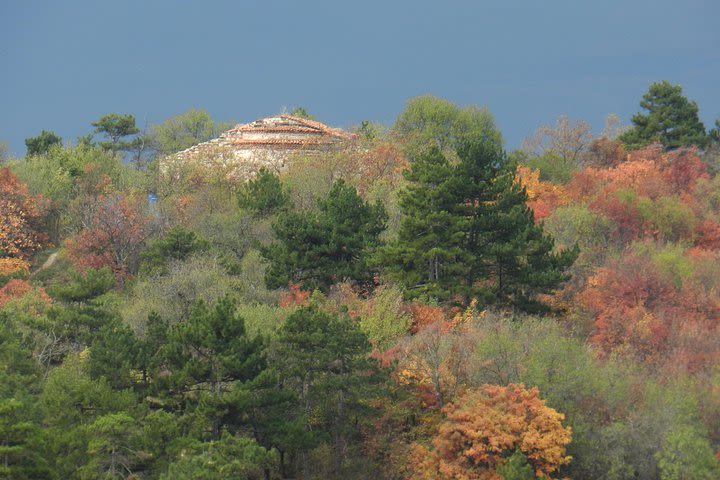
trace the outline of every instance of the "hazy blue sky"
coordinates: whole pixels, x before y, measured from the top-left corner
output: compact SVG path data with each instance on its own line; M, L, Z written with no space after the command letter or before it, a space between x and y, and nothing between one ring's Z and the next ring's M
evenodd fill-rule
M160 122L190 108L206 108L216 120L245 122L300 105L322 121L335 126L351 126L367 118L390 125L409 97L430 93L460 104L486 105L494 115L510 149L541 125L553 122L560 113L588 121L600 132L605 115L613 111L628 123L649 83L664 79L683 85L685 95L697 102L707 127L720 115L720 0L627 0L357 1L127 1L22 1L0 0L0 140L9 143L12 154L25 153L24 139L45 129L54 131L69 142L91 130L90 123L106 113L133 113L141 126Z

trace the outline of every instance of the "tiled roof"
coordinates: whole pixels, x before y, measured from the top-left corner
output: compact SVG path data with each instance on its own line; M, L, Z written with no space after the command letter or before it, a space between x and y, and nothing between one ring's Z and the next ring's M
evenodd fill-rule
M174 155L179 159L187 159L225 147L231 150L251 151L256 148L261 148L265 151L270 150L276 151L305 149L312 150L325 149L339 142L353 139L355 135L348 134L342 130L329 127L323 123L289 115L279 115L258 120L245 124L240 124L221 134L220 137L194 146Z

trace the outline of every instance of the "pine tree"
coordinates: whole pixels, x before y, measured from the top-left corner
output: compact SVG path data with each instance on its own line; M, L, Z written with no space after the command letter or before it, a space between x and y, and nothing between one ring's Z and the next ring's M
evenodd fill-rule
M238 203L241 208L246 208L252 211L259 216L267 216L278 212L287 208L290 203L290 199L289 195L285 190L277 175L273 174L265 168L261 168L256 177L240 187L237 195Z
M465 297L466 304L472 296L498 304L534 311L542 306L534 298L541 293L549 293L568 278L564 272L574 261L578 253L576 249L554 252L554 242L550 236L545 234L541 225L536 225L533 212L527 205L527 192L516 180L514 164L508 162L504 153L491 144L482 142L474 142L462 145L458 152L460 162L454 172L454 190L458 195L456 207L458 215L464 219L465 242L463 247L467 261L464 288L458 287L456 291Z
M188 320L175 326L169 333L165 351L172 374L172 380L181 396L179 400L191 407L196 406L204 410L201 414L212 421L212 432L215 438L219 437L222 418L227 408L226 394L233 388L234 384L253 380L262 370L264 365L261 353L262 338L251 338L246 329L244 319L235 313L236 305L230 298L226 297L210 308L202 301L197 304Z
M620 140L630 149L637 149L643 147L658 140L667 150L691 145L704 146L708 140L704 126L698 117L698 105L682 95L682 87L678 85L673 85L666 81L662 81L651 85L640 103L641 107L647 111L646 115L638 113L631 118L635 126L620 136Z
M375 259L389 277L400 282L409 298L424 296L443 301L451 301L468 304L472 297L488 303L512 306L533 311L540 306L534 299L537 294L550 292L568 278L563 271L572 264L577 253L575 249L554 253L554 242L534 221L533 213L527 206L527 195L523 187L516 182L514 167L499 148L491 142L465 142L457 149L459 163L451 165L436 148L415 159L406 177L410 185L400 194L400 205L404 214L397 240L381 250Z
M299 453L303 478L309 478L309 451L322 442L329 442L333 446L334 474L338 474L343 460L349 431L360 407L359 392L373 384L373 363L367 357L370 351L370 344L365 336L348 316L329 315L313 305L298 310L288 317L278 333L278 337L270 355L281 390L291 391L296 402L281 413L283 420L275 429L275 439L281 441L280 450Z
M288 212L281 214L272 227L277 240L261 252L270 264L265 279L269 288L287 287L288 282L302 283L306 289L326 289L335 283L347 280L359 283L369 283L373 278L367 267L367 256L379 243L379 235L383 230L387 216L381 204L369 204L359 197L355 188L339 180L333 186L327 197L319 201L316 210L308 212Z
M462 247L465 235L463 225L464 219L455 214L457 195L454 189L453 167L436 146L415 158L405 175L408 185L399 195L399 204L404 212L397 240L382 248L374 258L374 263L383 269L388 277L399 282L405 286L407 296L412 298L421 296L446 300L455 292L455 288L465 271L464 263L466 259Z

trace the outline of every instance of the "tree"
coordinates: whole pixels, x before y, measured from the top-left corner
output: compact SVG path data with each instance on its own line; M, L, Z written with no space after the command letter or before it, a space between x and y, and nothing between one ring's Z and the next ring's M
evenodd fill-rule
M97 121L90 124L95 127L95 134L104 134L110 141L100 142L100 146L104 149L114 151L129 150L137 143L134 141L128 142L120 140L124 137L135 135L140 132L135 123L135 118L132 114L119 115L114 113L103 116Z
M408 184L399 194L399 204L403 213L397 241L389 243L378 251L373 263L383 268L384 274L404 285L406 296L411 298L423 296L442 299L448 299L455 291L459 274L466 259L462 247L464 236L463 219L453 214L457 200L452 182L453 168L438 147L432 147L428 151L416 156L405 176Z
M418 473L429 478L437 478L479 480L497 478L496 470L506 464L512 452L519 451L527 458L537 477L548 477L570 461L570 457L565 455L565 450L571 439L571 429L563 426L564 415L545 405L536 388L527 390L523 385L510 384L506 387L487 385L476 391L470 391L443 409L445 418L432 442L434 448L430 453L425 447L417 446Z
M208 442L193 441L169 467L167 472L161 476L161 480L210 480L230 478L252 480L263 480L270 477L265 475L272 458L271 453L258 445L254 440L224 433L220 439Z
M287 208L290 203L290 197L277 175L273 174L263 166L254 178L239 188L237 195L238 203L241 208L246 208L252 211L259 216L267 216Z
M161 156L169 155L188 148L199 143L207 141L218 136L221 132L230 128L230 124L218 123L214 122L207 111L191 109L182 114L173 117L157 125L152 126L148 134L150 144L157 152Z
M62 139L54 133L43 130L38 136L25 139L25 143L27 148L27 156L43 155L47 154L50 149L53 145L62 145Z
M294 116L310 120L317 120L314 116L308 113L304 107L300 106L294 109L289 115Z
M459 196L456 210L465 220L466 241L463 248L469 254L465 282L465 296L472 295L482 297L489 294L492 302L504 305L511 305L527 310L534 310L541 307L536 298L537 294L548 294L569 278L565 271L574 261L578 253L576 247L556 252L554 248L554 239L544 232L542 225L536 225L533 212L527 205L528 199L526 190L515 180L516 170L506 159L505 154L490 143L469 143L463 145L458 153L460 158L455 177L456 186L455 190Z
M540 307L535 298L537 294L550 292L568 278L564 272L573 262L578 252L574 248L555 253L553 240L535 223L533 213L527 206L527 192L515 179L516 169L507 161L503 152L490 142L470 143L459 146L457 165L451 165L436 148L426 157L420 156L406 176L410 185L401 193L400 202L404 215L397 240L381 250L377 258L378 264L385 265L388 274L403 283L409 298L427 295L442 301L458 300L467 305L473 297L489 302L532 310Z
M26 259L46 243L46 236L40 232L42 197L33 197L29 195L27 186L19 182L16 176L12 174L9 168L0 168L0 258L9 257Z
M522 146L524 151L531 155L540 157L546 154L551 154L571 164L576 165L580 162L583 154L587 149L592 139L592 135L589 124L584 121L571 122L565 115L558 117L555 127L544 126L537 129L533 136L524 140Z
M186 400L203 406L207 410L206 415L212 422L212 432L215 437L219 438L224 408L224 394L233 386L233 382L243 382L251 380L259 374L263 367L263 360L260 354L261 348L261 338L251 338L246 329L244 319L235 313L236 304L226 296L209 309L202 301L198 303L187 321L174 326L169 333L166 353L172 375L171 381L184 394L191 390L195 390Z
M484 141L489 142L501 149L502 143L502 137L495 125L494 119L487 109L474 106L461 108L446 100L441 99L428 95L411 98L402 113L398 117L392 130L402 137L406 144L406 149L411 160L420 152L430 146L435 146L442 152L446 154L452 154L461 143L471 141Z
M384 227L387 216L381 203L369 204L359 197L355 188L338 179L327 196L318 202L316 210L305 212L283 212L272 226L277 240L261 251L269 265L266 275L266 284L271 288L287 286L289 282L300 283L307 289L321 288L326 289L335 283L347 280L359 283L369 283L373 277L367 266L367 259L371 251L379 245L379 236Z
M34 405L20 401L16 398L0 398L0 478L21 480L40 479L48 479L53 477L47 466L47 461L43 456L44 443L43 432L38 424L32 420L26 411L34 409Z
M45 435L41 427L35 394L39 386L41 376L37 364L30 351L22 343L20 330L8 312L1 312L0 317L0 478L24 480L53 478L48 466Z
M716 119L714 124L714 128L711 129L708 133L709 140L715 144L720 144L720 119Z
M682 95L682 87L678 85L673 85L666 81L662 81L651 85L640 103L641 107L646 110L647 114L637 113L631 119L634 126L618 138L630 149L638 149L658 141L667 149L674 149L690 145L703 146L708 142L705 128L698 116L698 105Z
M508 459L504 464L497 468L497 474L504 480L534 480L536 477L531 466L527 462L527 458L520 450L516 450Z
M710 442L695 427L688 425L683 425L667 433L662 448L656 455L661 480L680 480L686 478L702 480L710 480L720 477L720 464L714 453Z
M100 198L95 210L92 214L88 227L82 230L77 236L67 239L65 243L69 257L74 266L79 269L110 267L120 281L128 275L136 272L139 265L139 257L141 248L150 232L150 219L144 215L137 201L120 195Z
M86 428L91 437L87 445L88 462L78 469L79 478L90 480L99 478L121 480L135 477L134 472L142 454L138 447L140 430L136 420L124 412L118 412L105 415L99 417Z
M175 226L167 233L164 238L155 240L150 242L146 250L141 253L141 273L148 275L163 273L167 273L168 268L168 263L173 260L180 261L187 259L193 254L207 250L209 246L208 242L203 239L193 231L186 230L179 226Z
M303 478L308 479L310 474L309 451L323 441L332 441L334 455L333 472L337 477L345 455L345 447L348 435L352 429L352 412L360 407L357 391L372 383L372 363L367 358L371 347L365 336L347 316L330 315L311 305L297 310L288 317L280 329L270 357L271 363L277 371L282 388L294 392L297 404L285 413L285 429L288 434L281 448L286 450L288 446L300 452Z

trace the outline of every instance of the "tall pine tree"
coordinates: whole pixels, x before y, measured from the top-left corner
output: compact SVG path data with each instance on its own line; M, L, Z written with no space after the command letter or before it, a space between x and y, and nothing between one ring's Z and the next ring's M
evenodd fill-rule
M516 181L515 167L497 147L485 142L472 142L461 145L458 152L460 161L453 172L454 190L458 194L456 206L458 215L464 219L465 244L464 249L468 263L465 272L464 286L457 290L464 298L466 304L472 296L493 303L533 311L541 307L536 298L537 294L550 293L569 277L564 272L574 261L577 255L576 248L555 253L553 239L543 231L542 225L536 225L533 212L527 205L527 194L523 186Z
M424 296L439 300L467 304L472 297L484 302L533 310L540 307L536 300L536 294L550 292L568 278L563 271L574 262L577 253L575 249L554 253L554 242L534 221L533 213L526 205L527 195L523 187L516 182L514 167L499 148L491 142L464 142L457 148L459 162L451 165L436 148L415 159L406 175L409 185L400 195L400 204L404 215L397 240L381 250L375 259L387 275L404 285L408 298Z
M445 300L454 294L458 282L465 270L465 255L462 247L464 242L464 219L456 214L457 194L453 174L454 168L437 147L432 147L414 159L410 169L405 175L408 185L399 195L399 204L403 212L398 239L380 250L375 257L375 264L383 269L388 277L403 284L409 297L424 297Z

